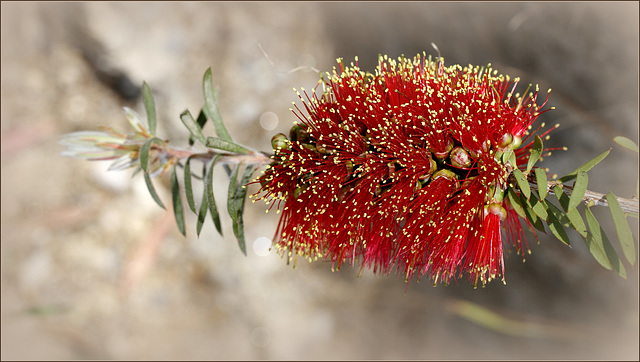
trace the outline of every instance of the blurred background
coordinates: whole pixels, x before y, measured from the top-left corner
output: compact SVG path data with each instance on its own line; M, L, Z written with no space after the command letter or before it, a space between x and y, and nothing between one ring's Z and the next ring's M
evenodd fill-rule
M275 233L276 213L265 214L263 203L247 204L245 216L248 256L240 254L226 212L222 212L223 238L207 222L199 239L195 237L195 218L190 214L186 239L180 235L171 216L154 204L141 177L131 178L131 171L107 172L108 163L93 163L60 157L59 135L106 126L129 132L121 107L129 106L144 114L139 92L143 80L150 84L156 98L160 136L184 145L188 135L177 116L187 107L195 114L202 104L201 78L211 65L223 118L236 141L267 151L272 134L288 130L294 119L288 108L297 99L292 87L313 89L318 79L308 66L329 72L339 56L349 62L357 55L362 69L373 70L379 54L413 56L424 51L435 56L431 43L436 43L447 64L491 64L500 71L552 90L549 104L557 109L543 114L543 122L560 125L546 145L570 147L544 160L544 164L558 174L566 173L612 146L610 157L590 173L590 190L632 197L638 176L638 156L615 144L612 137L623 134L638 143L638 2L445 3L28 3L2 2L1 53L2 211L1 215L2 359L606 359L638 359L638 267L629 268L627 281L599 266L574 232L571 248L546 235L528 238L532 253L524 262L513 252L506 260L506 286L497 281L476 290L465 281L434 288L428 280L406 284L400 275L378 276L346 267L334 274L328 262L299 262L295 270L263 245ZM223 171L216 174L218 204L225 205L227 180ZM618 240L605 208L596 212L616 245ZM169 200L167 179L156 184L165 203Z

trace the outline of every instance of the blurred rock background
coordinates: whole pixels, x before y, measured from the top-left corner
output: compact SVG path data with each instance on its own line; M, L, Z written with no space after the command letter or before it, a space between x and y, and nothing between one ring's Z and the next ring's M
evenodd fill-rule
M570 147L545 160L546 165L561 175L613 146L609 159L591 172L590 189L631 197L638 175L638 157L614 144L611 138L622 134L638 142L638 4L633 2L539 3L3 3L1 24L2 240L1 244L2 318L2 359L634 359L638 360L638 268L629 268L627 281L601 268L574 234L571 249L544 235L529 241L532 251L525 264L513 253L507 261L507 286L497 281L476 290L465 282L433 288L428 281L406 285L398 275L356 277L357 269L331 273L329 263L299 263L295 271L275 254L264 255L254 240L274 235L276 213L265 214L263 204L248 204L245 217L249 256L242 256L232 236L228 217L223 213L224 238L207 223L200 238L195 237L195 219L191 218L186 239L177 232L173 219L151 201L141 177L131 179L130 172L106 173L107 164L86 162L60 157L59 135L104 125L127 131L123 105L143 112L139 94L142 80L149 83L156 97L160 134L179 144L188 137L177 116L187 107L194 112L202 105L201 77L211 65L224 119L236 141L266 150L272 134L287 130L294 119L288 109L296 98L292 88L314 88L318 78L311 70L289 71L302 65L329 71L339 56L350 62L357 54L361 66L372 71L379 53L412 56L421 51L436 55L430 43L436 43L447 63L493 64L500 71L552 90L550 104L558 109L543 115L547 124L561 123L547 145ZM499 331L465 318L468 302L499 314ZM218 204L225 204L225 174L216 174ZM159 186L163 199L168 201L167 182ZM615 239L611 222L603 224ZM604 221L609 210L599 210Z

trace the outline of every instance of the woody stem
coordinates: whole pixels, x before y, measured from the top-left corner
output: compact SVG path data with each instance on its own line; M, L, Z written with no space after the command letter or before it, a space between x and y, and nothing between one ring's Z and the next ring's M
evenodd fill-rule
M588 190L586 191L583 197L583 201L586 205L593 200L594 205L601 206L610 206L606 198L606 194ZM638 213L639 209L639 200L635 197L629 199L616 196L616 198L623 212L628 213ZM551 180L547 182L546 188L548 192L552 191L555 186L560 185L563 189L567 190L567 195L570 196L573 190L572 186L565 185L559 182ZM538 186L535 177L529 177L529 182L532 183L538 190Z

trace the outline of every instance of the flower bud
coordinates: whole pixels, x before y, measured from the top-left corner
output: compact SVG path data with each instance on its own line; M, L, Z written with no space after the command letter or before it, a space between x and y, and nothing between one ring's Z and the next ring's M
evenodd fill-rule
M310 136L308 132L306 131L304 126L299 124L295 124L290 130L290 136L289 138L293 141L297 141L304 144L304 143L308 143L310 140Z
M327 149L325 145L318 143L316 143L315 147L318 152L323 155L327 155L331 153L331 151Z
M510 148L514 150L518 148L519 148L522 143L522 138L518 136L514 136L512 141L508 148Z
M500 148L504 148L510 145L513 141L513 135L510 133L505 133L498 141L498 147Z
M441 160L445 159L448 156L454 145L452 140L451 137L447 137L446 142L444 149L437 150L433 150L433 152L436 157L437 158Z
M490 203L492 204L485 205L484 210L485 218L490 212L490 214L494 214L499 216L501 220L505 220L507 215L506 211L502 205L497 203Z
M443 177L451 181L458 181L457 176L455 173L449 170L445 169L442 169L433 174L432 179L433 180Z
M274 150L283 149L288 149L289 145L289 141L286 136L282 133L277 133L279 134L274 135L271 140L271 144Z
M451 164L456 167L463 168L467 168L471 165L472 161L468 153L461 147L456 147L452 149L450 154Z

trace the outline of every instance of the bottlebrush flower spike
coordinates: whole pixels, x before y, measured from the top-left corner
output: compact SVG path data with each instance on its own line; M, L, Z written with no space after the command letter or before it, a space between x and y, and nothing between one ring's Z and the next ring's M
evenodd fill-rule
M508 180L514 168L525 169L533 142L527 141L529 130L544 106L536 103L538 91L520 96L515 91L518 82L488 67L444 66L442 58L435 60L419 55L412 59L380 57L375 74L362 72L356 63L347 68L341 61L323 86L326 92L300 95L304 108L295 107L294 112L301 122L292 128L288 138L282 134L275 136L273 162L259 179L263 186L256 196L277 207L282 213L276 233L277 247L292 260L301 255L310 260L320 258L332 261L336 269L346 262L386 273L396 268L408 279L426 275L436 282L448 282L463 275L483 284L495 278L504 278L502 225L505 230L506 246L513 246L521 253L526 246L520 219L503 194L510 185ZM502 155L513 150L517 165L509 163Z

